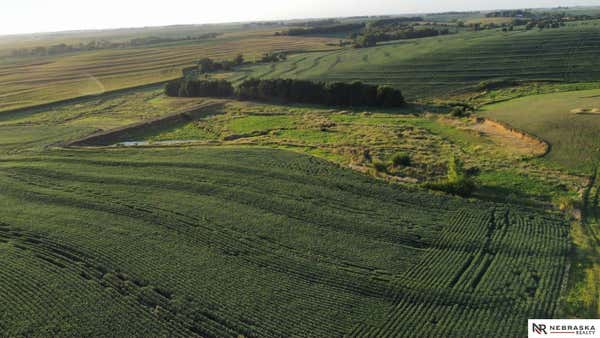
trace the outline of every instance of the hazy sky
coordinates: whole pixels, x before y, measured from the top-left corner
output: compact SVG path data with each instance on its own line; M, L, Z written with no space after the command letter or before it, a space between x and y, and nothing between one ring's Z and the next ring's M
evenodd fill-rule
M412 13L421 12L435 12L455 10L475 10L505 8L544 7L587 5L600 5L600 0L368 0L169 0L42 0L3 0L0 4L0 35L6 34L68 30L151 26L177 24L193 24L223 22L279 19L317 17Z

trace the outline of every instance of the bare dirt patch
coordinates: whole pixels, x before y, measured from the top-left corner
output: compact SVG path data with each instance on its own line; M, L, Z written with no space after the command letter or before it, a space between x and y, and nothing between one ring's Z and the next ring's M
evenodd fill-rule
M600 109L598 108L577 108L570 111L571 113L583 115L600 115Z

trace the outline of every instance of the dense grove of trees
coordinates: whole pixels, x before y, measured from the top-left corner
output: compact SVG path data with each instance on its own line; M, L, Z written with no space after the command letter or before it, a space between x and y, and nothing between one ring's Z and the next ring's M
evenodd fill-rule
M348 24L339 24L327 26L320 26L305 28L291 28L286 31L282 32L276 32L275 35L289 35L291 36L308 35L327 34L345 32L349 32L361 29L365 27L365 23L350 23Z
M167 83L165 87L165 94L174 97L229 97L234 95L234 89L230 82L223 80L201 80L179 79Z
M350 83L332 82L334 83L314 82L304 80L284 79L250 79L242 82L236 91L227 80L199 80L181 79L166 83L165 92L168 96L181 97L229 97L235 95L242 99L255 100L318 104L345 106L366 106L395 107L403 105L405 101L400 91L391 87L370 85L359 82Z
M150 36L152 37L137 38L124 42L113 42L105 40L93 40L89 42L69 45L63 43L49 46L40 46L29 48L22 48L14 50L10 53L13 57L34 56L48 56L83 51L88 51L104 49L111 49L142 46L163 43L182 41L190 41L210 39L218 36L218 33L208 33L196 36L190 36L179 38L165 38Z
M350 83L332 82L334 83L314 82L304 80L282 79L251 79L243 82L239 87L236 94L243 99L305 103L347 106L372 106L393 107L403 105L405 101L400 91L391 87L370 85L359 82Z

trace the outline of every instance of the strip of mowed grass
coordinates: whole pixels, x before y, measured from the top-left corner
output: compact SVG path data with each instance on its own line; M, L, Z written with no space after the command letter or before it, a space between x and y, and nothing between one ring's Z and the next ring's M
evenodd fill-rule
M272 31L251 31L246 33L235 32L222 35L215 39L155 46L121 49L112 49L61 55L53 57L28 59L17 59L0 63L0 111L32 106L85 95L164 81L180 77L182 68L190 66L203 57L210 57L218 60L234 58L238 53L243 53L249 61L264 53L279 50L298 50L331 49L325 44L335 40L328 38L314 37L273 36Z
M394 42L364 49L348 49L336 51L298 54L291 57L285 62L267 65L248 67L233 75L231 79L238 81L248 77L301 78L335 81L350 81L359 80L371 83L392 85L402 90L410 99L452 94L474 86L485 80L500 79L568 81L589 81L600 80L600 60L597 56L600 51L600 21L576 22L559 29L504 32L498 30L463 33L439 37Z
M194 109L211 100L186 99L165 97L162 92L162 88L154 88L140 90L129 90L125 92L78 100L73 102L29 109L8 113L0 114L0 154L27 151L38 151L46 147L74 140L98 131L108 130L140 122L154 119L180 111Z
M525 97L490 105L484 106L481 112L482 115L506 122L513 126L534 134L548 141L552 145L551 150L545 159L569 169L591 172L591 168L600 161L600 89L547 94Z
M2 332L13 337L30 333L55 335L126 336L140 334L182 336L316 336L369 335L396 336L411 332L420 336L479 336L503 332L511 336L524 335L523 317L551 317L555 314L569 250L568 225L558 219L513 207L465 200L387 184L312 157L273 149L209 148L67 150L3 157L0 163L0 284L4 296L0 306Z

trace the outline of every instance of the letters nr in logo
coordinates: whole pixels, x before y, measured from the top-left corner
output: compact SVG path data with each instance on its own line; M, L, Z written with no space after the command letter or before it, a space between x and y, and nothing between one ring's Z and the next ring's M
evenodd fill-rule
M547 334L546 329L546 325L544 324L537 324L533 323L532 325L533 329L533 332L541 335L543 331L543 334Z

